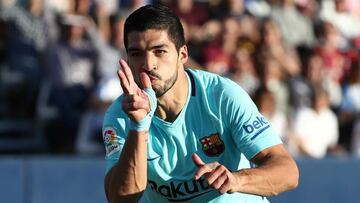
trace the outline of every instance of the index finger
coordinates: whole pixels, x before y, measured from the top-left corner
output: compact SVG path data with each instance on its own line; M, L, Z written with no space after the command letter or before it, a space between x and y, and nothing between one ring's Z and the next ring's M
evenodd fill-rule
M199 156L195 153L193 153L192 157L193 161L196 165L196 166L200 167L204 165L205 165L205 164Z
M125 94L132 94L130 87L130 85L127 78L126 77L125 72L124 74L123 70L119 69L117 72L118 76L119 77L121 86Z
M213 169L215 169L218 164L219 166L219 164L214 162L214 163L205 164L205 165L199 167L199 168L195 174L195 180L197 180L202 176L213 171Z
M123 71L124 71L126 77L129 83L130 84L134 83L134 80L132 72L130 68L126 62L126 61L122 59L121 58L119 62L121 66Z

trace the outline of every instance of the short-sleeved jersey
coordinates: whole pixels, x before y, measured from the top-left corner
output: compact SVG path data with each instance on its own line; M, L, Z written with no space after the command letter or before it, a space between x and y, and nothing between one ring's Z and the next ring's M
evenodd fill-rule
M193 153L197 153L204 162L208 163L216 161L225 166L231 171L237 171L241 169L254 167L249 160L261 151L271 146L281 144L281 140L269 123L259 112L257 108L248 95L242 88L229 79L205 71L186 69L189 83L189 92L187 100L182 110L174 122L167 122L154 115L149 132L148 147L148 184L142 198L147 202L210 202L214 203L223 202L269 202L265 197L240 193L226 194L222 195L208 185L203 177L198 180L194 180L194 175L197 170L197 166L193 162L191 157ZM121 110L121 95L109 108L105 116L103 128L103 136L106 149L106 164L107 172L116 163L119 157L127 136L129 117Z

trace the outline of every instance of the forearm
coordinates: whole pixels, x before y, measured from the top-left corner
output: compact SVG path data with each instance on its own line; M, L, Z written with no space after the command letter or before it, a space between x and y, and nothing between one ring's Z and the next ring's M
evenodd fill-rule
M147 146L148 132L144 131L142 132L130 131L119 159L118 163L111 169L106 177L105 182L106 195L107 195L109 202L136 202L140 197L142 193L145 189L147 184Z
M238 186L238 192L253 194L264 196L272 196L288 190L293 189L298 186L298 178L299 176L297 167L294 160L287 156L272 156L259 166L260 167L248 169L244 169L234 173L237 178Z

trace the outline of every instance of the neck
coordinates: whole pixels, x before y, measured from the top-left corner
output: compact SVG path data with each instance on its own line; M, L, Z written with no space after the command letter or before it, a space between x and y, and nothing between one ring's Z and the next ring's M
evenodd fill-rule
M187 77L185 72L183 68L182 68L178 70L178 78L173 87L161 97L158 97L158 107L156 111L156 115L162 119L166 121L171 122L175 121L175 120L180 113L184 106L187 100L188 94L189 94L188 87L189 86Z

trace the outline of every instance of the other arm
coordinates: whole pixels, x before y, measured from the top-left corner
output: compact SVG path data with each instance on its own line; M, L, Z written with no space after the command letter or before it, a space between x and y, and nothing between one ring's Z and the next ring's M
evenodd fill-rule
M200 168L195 175L195 179L199 179L203 174L209 185L216 189L221 193L228 193L239 192L253 194L263 196L271 196L276 195L282 192L296 188L298 184L299 172L295 162L287 152L282 144L280 144L267 148L260 152L250 160L258 166L256 168L242 169L235 172L231 172L224 166L216 162L205 164L195 153L193 156L194 163Z
M258 167L250 169L244 169L239 171L234 174L237 178L239 183L238 187L238 191L246 193L257 194L257 195L268 196L278 195L279 193L293 189L297 187L298 183L299 176L299 172L297 166L295 162L287 152L282 144L280 144L275 146L267 148L256 155L256 156L250 160L258 166Z
M146 187L147 181L147 145L148 133L147 131L139 132L133 131L129 131L127 139L118 162L107 174L105 178L105 191L109 202L137 202L141 196Z
M149 97L149 93L145 94L147 90L151 91L151 81L145 73L140 74L142 84L146 90L141 90L134 81L132 73L130 69L124 60L121 60L120 63L122 67L118 72L124 94L122 105L123 110L131 120L128 135L118 161L105 177L105 190L107 198L110 202L137 202L146 188L147 182L147 149L148 131L151 123L151 119L156 107L156 100L155 93Z

